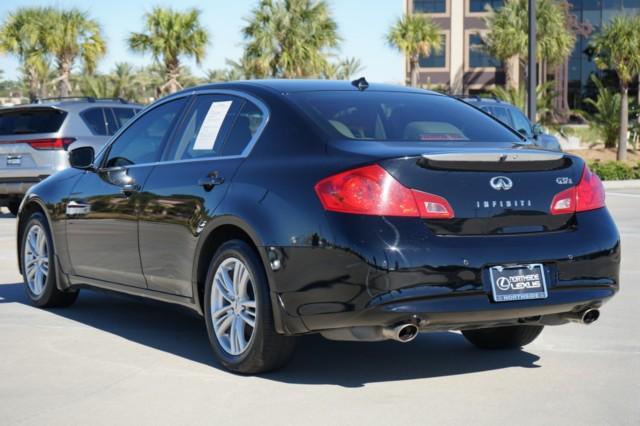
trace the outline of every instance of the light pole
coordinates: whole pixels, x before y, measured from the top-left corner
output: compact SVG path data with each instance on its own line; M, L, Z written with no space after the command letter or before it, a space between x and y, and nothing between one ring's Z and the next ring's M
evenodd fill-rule
M528 117L532 123L536 123L536 82L537 78L536 71L537 67L536 56L536 39L537 35L536 18L536 0L528 0L529 14L529 26L528 49Z

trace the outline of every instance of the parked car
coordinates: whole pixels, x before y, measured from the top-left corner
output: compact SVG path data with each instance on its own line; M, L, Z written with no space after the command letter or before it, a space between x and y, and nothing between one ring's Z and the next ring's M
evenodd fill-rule
M99 99L85 97L81 98L56 98L44 99L32 104L22 105L0 109L0 205L6 205L12 214L16 215L20 201L30 186L63 169L68 167L67 148L74 142L79 146L92 146L97 152L117 130L136 113L141 110L141 106L128 103L118 99Z
M124 126L97 156L90 146L70 151L71 167L29 189L18 216L17 248L27 295L39 307L71 306L81 287L102 288L187 306L204 316L213 353L230 371L256 374L283 366L292 354L296 335L319 333L330 339L369 341L391 339L406 343L425 331L460 330L469 341L482 348L515 348L531 343L547 325L596 321L600 308L619 288L620 238L605 204L603 185L578 156L538 149L514 130L460 100L424 90L367 83L362 79L352 82L276 80L214 84L190 89L159 100Z
M475 96L461 97L461 99L479 108L495 117L502 122L521 133L529 139L535 144L545 149L556 151L562 151L561 145L556 137L545 132L540 124L532 124L529 120L518 108L513 105L495 98L487 98Z

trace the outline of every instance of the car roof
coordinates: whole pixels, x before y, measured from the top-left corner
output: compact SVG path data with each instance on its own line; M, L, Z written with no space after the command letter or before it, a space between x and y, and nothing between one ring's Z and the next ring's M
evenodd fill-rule
M133 103L129 103L123 100L87 98L52 98L48 99L37 100L35 103L21 104L0 108L0 110L18 110L23 109L46 108L52 107L57 109L68 110L78 110L85 109L90 106L115 107L124 107L143 108L143 105Z
M472 103L477 106L480 105L491 105L493 106L498 105L506 107L516 108L515 106L505 101L501 100L497 98L491 98L476 96L468 95L470 96L458 96L458 98L468 103Z
M268 89L273 92L286 93L316 91L356 91L360 90L350 81L344 80L295 79L258 79L256 80L247 80L217 83L202 85L183 90L181 93L192 91L198 91L231 88L263 89ZM374 83L368 83L369 87L365 91L379 91L425 93L441 95L440 93L416 88L390 84Z

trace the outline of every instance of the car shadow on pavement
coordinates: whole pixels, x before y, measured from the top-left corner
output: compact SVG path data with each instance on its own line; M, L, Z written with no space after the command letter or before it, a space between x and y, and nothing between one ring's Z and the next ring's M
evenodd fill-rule
M424 333L412 342L406 345L390 341L369 343L328 341L317 335L300 337L294 359L282 370L262 375L264 379L295 384L337 385L347 387L359 387L369 383L449 376L515 367L528 368L537 368L538 356L523 350L497 351L485 351L474 348L458 332ZM204 322L198 315L184 308L153 301L97 291L82 290L77 302L71 308L47 310L53 313L143 345L221 369L214 359L208 343ZM23 284L2 284L0 288L0 303L19 303L31 306L24 292Z

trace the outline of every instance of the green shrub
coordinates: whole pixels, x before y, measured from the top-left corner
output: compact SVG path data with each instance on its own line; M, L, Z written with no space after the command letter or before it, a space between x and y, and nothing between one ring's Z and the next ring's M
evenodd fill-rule
M629 164L615 161L610 161L602 162L597 160L589 163L589 168L603 180L617 180L640 179L640 164L634 166Z

